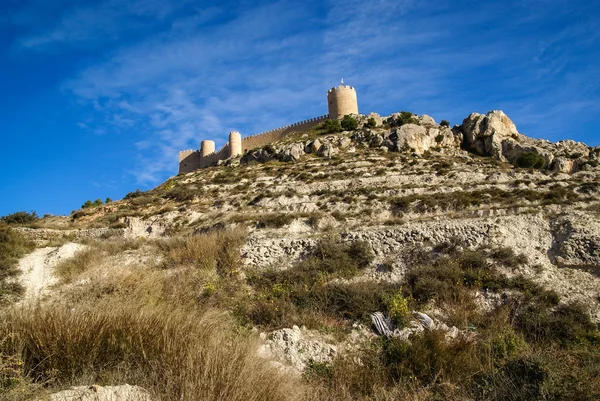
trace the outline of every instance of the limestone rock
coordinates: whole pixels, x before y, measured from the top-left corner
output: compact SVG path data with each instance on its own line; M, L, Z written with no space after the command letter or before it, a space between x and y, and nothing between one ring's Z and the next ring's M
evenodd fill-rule
M295 161L299 160L301 156L305 155L304 149L304 145L301 143L293 143L287 147L283 150L282 159L284 161Z
M326 143L321 146L317 152L317 155L320 156L324 157L328 157L328 158L340 152L339 151L339 150L329 143Z
M421 154L431 147L431 138L428 137L426 128L422 126L414 124L405 124L396 130L397 140L397 145L400 150L407 148L410 149L414 149L414 153Z
M552 170L556 172L566 173L570 173L574 171L574 165L575 165L573 160L564 158L563 157L559 157L555 159L552 165Z
M126 384L119 386L84 386L72 387L71 389L52 394L48 397L39 400L49 399L51 401L151 401L153 400L147 391L140 387Z
M418 119L420 125L430 126L434 126L437 125L436 121L431 117L425 114L419 116Z
M265 358L274 358L291 366L301 373L310 361L321 363L331 362L337 354L337 347L326 342L324 337L315 331L300 329L297 325L292 328L286 328L275 331L269 334L265 333L260 334L264 342L259 351L259 355Z

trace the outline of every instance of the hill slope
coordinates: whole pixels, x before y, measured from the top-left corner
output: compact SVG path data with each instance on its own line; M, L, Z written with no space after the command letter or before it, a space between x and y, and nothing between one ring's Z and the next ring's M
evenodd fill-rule
M399 113L388 117L358 116L358 130L328 133L322 128L287 136L283 140L217 166L174 177L149 192L132 192L123 200L74 212L69 218L43 219L33 228L16 229L42 246L60 247L73 242L86 245L73 257L48 267L59 280L32 314L6 312L9 325L2 334L18 340L3 352L24 360L13 381L34 393L40 380L52 380L56 388L93 381L109 384L136 383L162 399L193 399L203 393L207 399L250 399L253 388L259 399L437 399L564 399L597 399L600 394L598 345L600 314L600 181L598 165L599 149L572 142L550 143L523 136L503 112L470 115L460 126L437 125L431 117ZM139 342L126 340L117 348L111 342L117 332L130 339L130 331L141 333ZM196 371L212 368L223 395ZM46 322L44 343L36 342L34 320ZM188 334L207 329L198 338L229 338L218 343L193 341ZM85 316L90 330L73 331L73 325ZM189 354L198 355L184 364L174 362ZM55 351L65 345L70 351L58 358ZM216 361L241 361L237 368ZM163 328L166 338L149 327ZM225 353L226 344L239 344ZM156 383L173 383L168 389Z

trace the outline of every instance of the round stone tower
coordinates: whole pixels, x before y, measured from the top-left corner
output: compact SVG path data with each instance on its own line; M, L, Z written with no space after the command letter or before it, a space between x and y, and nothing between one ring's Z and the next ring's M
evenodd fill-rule
M229 133L229 157L234 157L242 154L242 138L240 133L236 131L234 131Z
M358 109L357 96L355 88L344 84L342 83L339 87L335 87L329 90L327 95L329 116L330 119L338 119L350 114L358 114Z
M204 157L211 153L215 152L215 142L211 140L203 140L201 143L201 157Z

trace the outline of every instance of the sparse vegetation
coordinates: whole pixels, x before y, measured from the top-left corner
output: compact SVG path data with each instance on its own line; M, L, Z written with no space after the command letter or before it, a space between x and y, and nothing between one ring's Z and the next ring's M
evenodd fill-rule
M358 127L358 121L354 117L350 115L345 115L347 116L344 116L341 122L341 128L345 131L352 131L357 129Z
M546 162L543 156L536 153L530 152L522 152L519 156L516 161L516 166L523 168L531 168L540 169L544 166Z
M19 211L21 212L17 212L4 216L0 217L0 224L3 223L10 225L26 225L34 223L38 221L39 217L35 211L28 212L24 211Z
M334 133L339 132L343 129L342 128L340 121L336 119L330 119L323 122L323 129L328 133Z

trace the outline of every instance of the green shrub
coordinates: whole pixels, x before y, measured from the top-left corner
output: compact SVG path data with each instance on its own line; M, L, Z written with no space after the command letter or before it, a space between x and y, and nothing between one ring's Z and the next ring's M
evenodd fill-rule
M396 326L401 328L406 324L410 314L408 306L408 300L403 296L402 292L399 291L390 297L386 301L388 314Z
M411 123L412 124L416 124L419 122L418 121L411 112L402 111L395 117L393 117L388 120L388 124L393 127L397 127L402 126L402 125Z
M83 210L83 208L87 208L92 207L93 204L92 204L91 200L88 200L84 202L81 207Z
M536 153L530 152L522 152L518 157L516 161L516 166L523 168L534 168L538 169L544 167L546 162L543 156Z
M339 120L335 119L331 119L324 121L323 126L324 130L328 133L336 133L341 131L342 127Z
M25 211L16 212L5 216L0 217L0 222L11 225L24 225L33 223L40 219L35 211L29 213Z
M450 122L446 120L442 120L440 124L442 126L446 127L450 127Z
M350 115L345 115L347 116L344 116L341 122L341 128L346 131L352 131L357 129L358 127L358 121L354 117Z
M435 141L438 143L440 143L444 140L445 136L441 134L440 134L435 137Z
M144 192L143 192L138 189L135 190L137 191L127 193L124 198L125 199L132 199L144 195Z
M367 120L366 126L369 128L375 128L377 126L377 122L376 122L375 118L371 117L370 116Z

